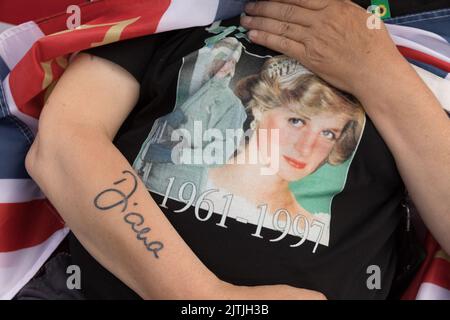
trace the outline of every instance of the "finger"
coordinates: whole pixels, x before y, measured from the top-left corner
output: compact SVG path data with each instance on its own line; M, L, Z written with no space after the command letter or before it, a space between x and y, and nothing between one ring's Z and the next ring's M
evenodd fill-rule
M251 30L248 34L251 41L255 43L284 54L288 56L296 59L302 62L305 57L305 45L299 42L277 35L268 32L256 30Z
M289 22L305 26L310 26L315 21L316 17L316 11L300 7L295 5L276 2L270 1L259 1L255 3L250 3L246 5L245 10L248 15L265 17L275 19L281 21Z
M269 0L269 1L295 5L306 9L315 10L321 10L327 7L330 2L330 0Z
M275 20L276 19L257 17L243 16L241 19L241 25L249 30L256 30L263 31L284 37L295 41L302 42L305 37L308 33L308 28L303 26L286 22Z

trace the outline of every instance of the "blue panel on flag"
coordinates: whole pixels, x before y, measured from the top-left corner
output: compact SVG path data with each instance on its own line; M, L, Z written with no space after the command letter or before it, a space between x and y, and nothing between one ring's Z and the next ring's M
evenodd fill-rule
M0 81L3 81L9 73L10 71L8 67L1 57L0 58Z
M224 19L236 16L243 12L244 7L245 3L249 2L249 0L219 0L219 2L218 9L216 14L215 21Z
M423 62L408 58L407 60L411 63L434 74L440 77L445 79L447 77L448 73L445 71L429 64Z
M427 12L424 13L390 19L385 22L395 24L417 28L432 32L437 34L441 36L450 42L450 8L448 9L444 9Z
M30 177L26 171L25 166L25 157L30 147L29 143L23 133L19 129L10 117L0 118L0 179L30 179Z

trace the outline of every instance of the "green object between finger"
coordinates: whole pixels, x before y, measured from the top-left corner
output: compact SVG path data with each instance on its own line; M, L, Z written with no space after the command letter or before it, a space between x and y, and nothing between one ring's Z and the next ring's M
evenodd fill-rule
M371 4L375 6L379 6L380 8L380 14L381 14L380 18L384 20L385 19L391 18L391 12L389 2L388 0L371 0Z

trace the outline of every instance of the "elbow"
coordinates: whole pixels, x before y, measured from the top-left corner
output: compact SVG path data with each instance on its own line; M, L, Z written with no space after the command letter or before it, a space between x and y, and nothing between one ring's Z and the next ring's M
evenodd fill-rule
M55 158L47 148L44 149L42 145L40 135L38 134L35 139L33 143L27 153L25 159L25 168L28 174L39 187L44 191L44 184L49 177L50 176L48 170L55 167L50 160Z
M44 158L50 159L51 157L48 156L51 150L50 145L50 141L47 139L45 139L45 129L40 128L31 146L26 155L25 160L25 166L26 170L31 177L36 180L38 174L42 167L41 164L46 161Z
M38 171L40 160L44 154L48 150L41 150L48 147L50 140L49 138L53 139L56 135L55 134L51 135L51 131L55 129L55 124L60 123L57 119L52 119L47 111L48 105L46 104L43 109L40 116L38 126L38 131L34 140L31 146L26 155L25 160L25 166L26 170L31 177L36 181L36 175Z
M39 135L37 135L35 139L27 153L25 159L25 167L28 174L29 174L31 178L35 179L36 177L37 165L38 157L39 139Z
M57 159L56 154L59 147L62 143L61 138L54 134L51 135L47 134L48 128L43 128L40 124L39 130L32 144L25 157L25 168L27 172L33 180L39 184L42 178L45 177L44 170L54 167L54 161Z
M55 161L59 161L59 158L66 145L73 145L73 138L80 134L76 132L74 126L62 117L46 112L45 107L44 107L39 120L39 129L35 138L25 158L25 167L29 175L35 180L39 179L38 175L44 170L50 168L55 165Z

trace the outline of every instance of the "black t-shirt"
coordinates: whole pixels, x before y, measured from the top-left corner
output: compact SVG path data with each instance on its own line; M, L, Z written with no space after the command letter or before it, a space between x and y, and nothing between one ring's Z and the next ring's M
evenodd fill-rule
M206 27L199 27L147 36L92 49L87 52L114 61L130 72L141 84L139 101L118 132L114 142L141 178L153 198L184 240L205 265L222 280L239 285L285 284L320 291L329 298L384 299L389 293L396 266L395 231L404 212L401 205L405 190L392 155L368 116L352 97L333 88L305 69L296 61L249 42L239 26L239 17ZM95 261L72 234L69 238L73 262L83 269L82 286L86 298L138 299L136 294ZM264 138L268 132L275 132L265 145Z

